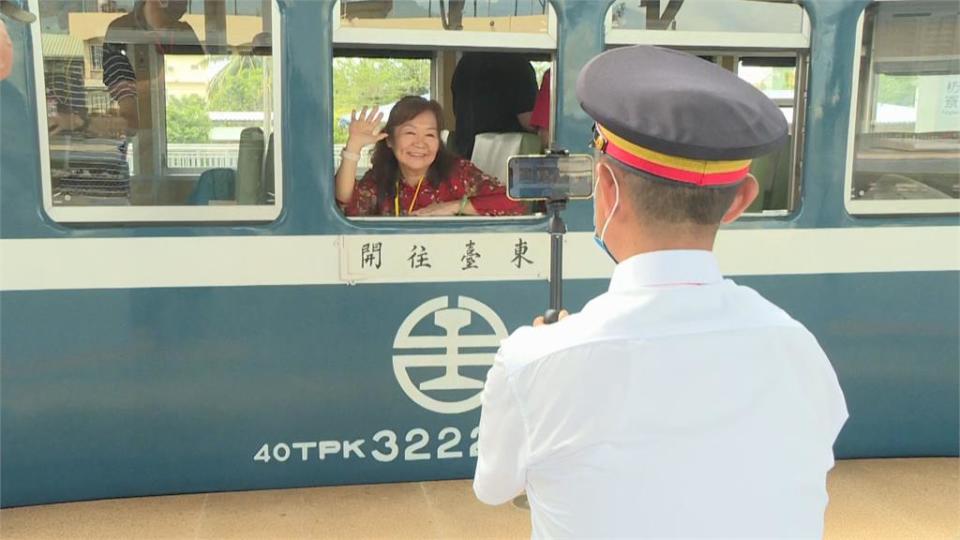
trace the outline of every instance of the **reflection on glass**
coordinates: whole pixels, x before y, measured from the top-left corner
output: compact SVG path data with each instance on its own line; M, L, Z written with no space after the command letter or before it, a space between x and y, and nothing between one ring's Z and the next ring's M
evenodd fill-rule
M483 32L541 33L549 31L547 18L548 0L340 0L340 19L343 27L419 30L441 30Z
M803 18L803 9L798 5L745 0L615 0L610 9L612 29L693 31L702 32L744 32L801 33Z
M870 200L925 199L960 199L960 32L960 6L951 1L875 4L866 13L864 31L864 55L861 73L852 198Z
M41 4L41 45L44 63L46 105L54 205L106 205L272 204L273 180L270 146L274 124L269 0L235 0L195 2L184 0L143 0L123 2L109 1Z

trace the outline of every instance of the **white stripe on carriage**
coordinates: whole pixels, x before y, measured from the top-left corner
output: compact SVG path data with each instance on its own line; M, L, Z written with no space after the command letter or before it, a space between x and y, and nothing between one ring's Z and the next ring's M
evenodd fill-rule
M336 285L369 283L518 281L545 280L549 274L549 240L545 233L458 234L365 236L363 241L382 241L384 246L403 251L404 260L413 245L435 246L447 253L431 252L430 257L461 259L461 254L448 251L473 241L482 255L478 270L465 272L450 265L434 267L433 272L397 271L398 265L384 265L383 273L369 272L358 274L348 268L360 254L357 236L283 236L119 238L0 239L0 291L235 286ZM716 247L722 270L727 276L844 274L851 273L960 271L960 226L814 229L739 230L722 231ZM578 232L566 236L564 269L566 279L606 279L614 266L594 244L590 233ZM502 264L483 266L494 254L511 256L520 237L527 241L533 266L509 275Z

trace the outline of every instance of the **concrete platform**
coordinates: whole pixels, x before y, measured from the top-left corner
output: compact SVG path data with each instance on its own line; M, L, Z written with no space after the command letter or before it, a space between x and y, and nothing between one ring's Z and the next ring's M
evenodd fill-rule
M0 511L0 536L4 539L57 539L62 538L119 539L405 538L529 538L529 513L509 504L490 508L474 499L469 481L431 482L206 494L109 500L7 509ZM960 539L960 460L953 458L853 460L839 462L827 481L831 500L826 515L826 539Z

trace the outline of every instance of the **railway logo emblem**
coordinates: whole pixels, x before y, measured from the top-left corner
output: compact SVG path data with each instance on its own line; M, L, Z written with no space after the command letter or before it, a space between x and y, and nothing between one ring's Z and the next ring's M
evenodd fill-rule
M507 338L508 332L500 317L488 306L472 298L459 296L455 307L451 307L451 298L440 297L429 300L412 311L403 322L397 332L394 343L393 365L395 377L403 390L415 403L431 411L444 414L459 414L479 407L486 369L493 364L495 353L501 340ZM487 333L460 333L475 324L474 315L484 320ZM474 371L476 378L463 373L461 369ZM432 316L432 324L427 322ZM460 349L470 349L466 353Z

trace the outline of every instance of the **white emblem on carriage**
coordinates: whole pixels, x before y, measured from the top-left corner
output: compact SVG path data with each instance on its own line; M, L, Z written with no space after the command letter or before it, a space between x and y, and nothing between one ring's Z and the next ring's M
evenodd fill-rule
M497 314L488 306L474 299L461 296L457 298L457 307L450 307L450 297L440 297L427 301L412 311L402 323L395 338L393 361L394 373L402 389L417 404L431 411L446 414L456 414L469 411L479 406L484 380L467 376L460 372L460 368L491 366L500 341L508 336L505 325ZM493 333L460 335L461 330L471 325L474 315L481 316ZM419 323L432 315L434 325L443 331L443 335L428 334L412 335ZM443 374L416 384L411 376L411 371L420 370L429 373L427 367L436 372L438 368L443 368ZM463 398L464 391L471 391L469 397ZM443 353L429 350L443 349ZM460 352L467 347L471 352Z

